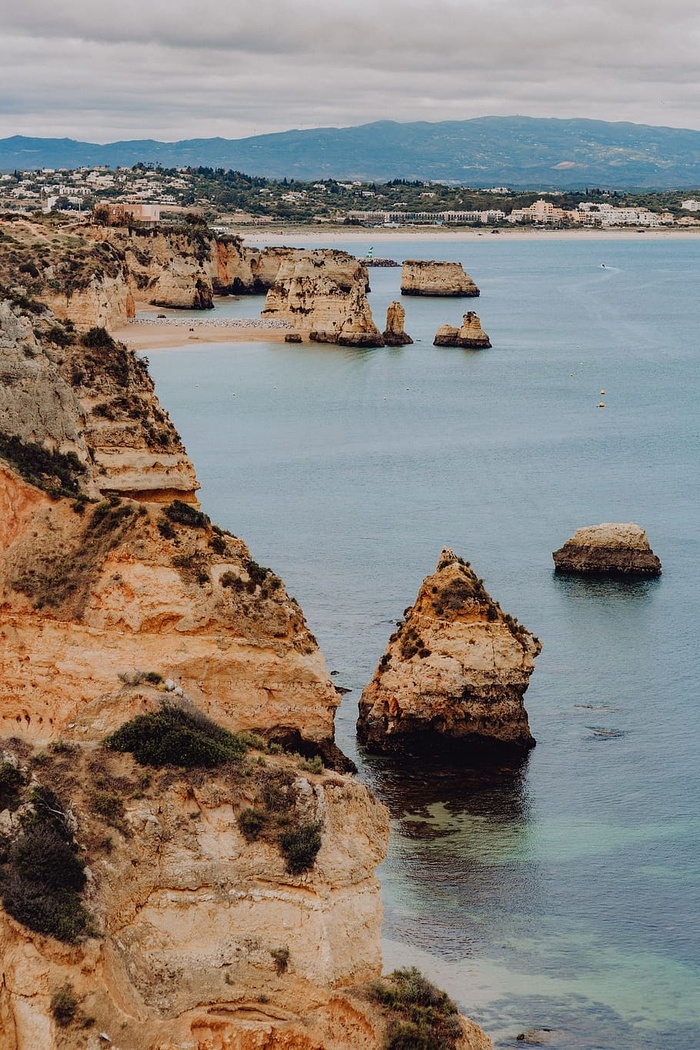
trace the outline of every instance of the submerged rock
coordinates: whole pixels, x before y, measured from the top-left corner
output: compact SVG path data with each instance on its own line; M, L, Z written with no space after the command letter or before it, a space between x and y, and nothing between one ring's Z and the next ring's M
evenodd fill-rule
M383 334L384 344L387 346L400 346L412 344L414 340L404 331L405 315L405 310L398 301L393 301L389 306L387 310L386 327Z
M424 580L414 605L407 610L404 622L392 637L370 684L363 691L357 728L360 740L372 751L427 751L437 747L455 750L465 757L479 758L498 751L525 751L534 745L523 700L541 643L512 617L501 612L471 568L448 548L443 549L435 572Z
M562 547L553 553L556 572L589 575L634 578L657 577L662 573L661 562L651 549L644 529L633 523L602 523L597 525L579 529Z
M450 346L475 349L488 348L492 346L488 336L482 329L480 319L475 312L470 311L463 316L463 322L460 328L448 325L441 326L436 333L433 346Z
M480 295L480 291L470 275L465 272L461 263L426 260L406 260L403 264L401 282L401 294L408 295L447 297L476 297Z

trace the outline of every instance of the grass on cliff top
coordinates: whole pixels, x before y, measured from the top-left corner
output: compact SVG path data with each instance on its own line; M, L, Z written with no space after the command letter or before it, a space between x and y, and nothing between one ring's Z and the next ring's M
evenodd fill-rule
M431 983L414 967L396 970L387 977L373 982L368 986L367 993L370 999L383 1007L390 1016L383 1050L454 1050L462 1034L462 1029L457 1008L450 998Z
M227 762L240 760L249 746L241 737L226 730L195 710L190 711L164 704L160 711L136 717L123 725L105 740L106 746L113 750L131 753L140 764L157 767L174 766L187 769L200 768L214 768Z

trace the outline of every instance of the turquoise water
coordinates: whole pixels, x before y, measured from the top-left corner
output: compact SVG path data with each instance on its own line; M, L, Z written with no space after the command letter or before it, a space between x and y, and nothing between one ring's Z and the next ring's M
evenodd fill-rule
M698 573L700 426L700 241L651 239L514 241L486 236L472 242L390 243L386 255L461 260L483 290L480 300L404 300L413 347L367 351L263 343L199 346L149 353L157 388L197 465L203 505L214 520L246 538L257 561L273 565L299 600L339 683L351 689L338 716L338 740L392 811L393 843L382 873L385 905L385 956L388 967L414 962L444 986L502 1047L516 1046L519 1031L551 1027L550 1045L566 1048L686 1050L700 1046L700 883ZM471 562L493 596L545 643L525 701L538 745L521 768L476 772L368 758L358 753L354 735L357 701L401 615L446 543ZM578 527L603 521L634 521L644 526L665 570L660 580L631 584L560 579L553 575L551 553ZM478 311L494 349L476 352L431 347L438 324L457 323L469 307ZM371 302L381 327L387 303L398 296L400 270L374 270ZM261 299L225 306L253 317ZM618 730L616 737L596 737L592 725ZM363 255L370 240L347 246Z

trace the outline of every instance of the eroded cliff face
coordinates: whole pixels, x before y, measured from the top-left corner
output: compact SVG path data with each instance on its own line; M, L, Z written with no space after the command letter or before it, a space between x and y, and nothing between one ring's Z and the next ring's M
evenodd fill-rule
M134 300L128 285L124 255L101 235L103 231L95 231L95 237L85 236L86 226L73 227L57 227L51 223L19 219L0 224L0 285L19 305L43 303L59 321L69 319L77 328L86 329L94 326L119 327L135 314Z
M358 734L367 747L374 751L429 750L441 747L453 749L466 758L479 759L499 751L525 751L535 745L522 699L542 645L533 635L497 607L470 566L445 547L435 572L424 580L415 604L406 612L404 622L392 638L373 678L361 695Z
M361 984L380 973L381 903L375 869L387 850L388 820L385 810L360 783L344 775L302 772L288 759L255 752L223 771L147 771L130 757L89 745L65 745L39 760L16 742L1 756L66 804L89 879L84 897L96 934L71 945L34 932L0 911L0 945L4 977L0 990L0 1050L21 1050L100 1045L100 1032L124 1050L160 1050L164 1048L381 1046L381 1021L340 991L344 986ZM291 828L308 821L321 829L321 846L311 870L291 875L277 841L280 828ZM51 1006L52 995L68 985L76 1002L75 1016L62 1028ZM254 840L242 832L241 815L255 806L269 824ZM32 809L22 805L13 815L6 809L0 818L4 832ZM357 1026L358 1042L346 1036Z
M280 265L275 283L268 293L262 316L286 321L297 332L314 341L343 345L375 347L383 345L383 337L374 323L366 295L367 283L367 271L356 258L346 253L330 250L319 250L314 252L297 252L286 257Z
M407 260L403 263L401 281L401 294L408 295L446 297L475 297L480 295L480 291L470 275L465 272L461 263L426 260Z

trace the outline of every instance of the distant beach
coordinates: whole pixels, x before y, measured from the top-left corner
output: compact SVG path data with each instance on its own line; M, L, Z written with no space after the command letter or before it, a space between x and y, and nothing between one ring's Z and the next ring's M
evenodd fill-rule
M357 239L385 243L409 239L428 241L435 240L470 241L480 239L501 237L510 241L523 240L601 240L640 239L644 237L651 239L686 239L700 236L700 226L683 228L644 228L538 229L521 227L491 229L442 227L402 226L389 228L368 226L326 227L321 224L316 227L290 225L255 231L243 228L234 231L249 245L256 246L278 245L289 239L299 243L340 242Z

